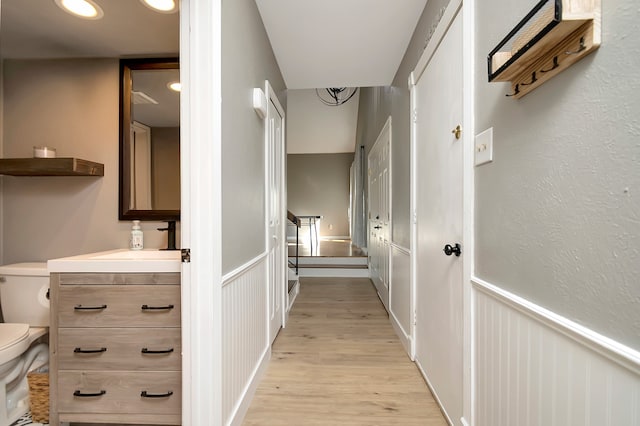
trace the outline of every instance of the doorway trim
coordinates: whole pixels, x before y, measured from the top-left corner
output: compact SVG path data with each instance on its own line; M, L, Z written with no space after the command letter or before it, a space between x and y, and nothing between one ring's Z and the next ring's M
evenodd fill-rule
M181 247L190 249L190 263L182 263L181 292L182 362L182 425L222 425L222 309L222 249L220 236L222 231L222 154L221 150L222 96L222 44L222 0L180 0L180 54L182 88L181 97L181 169L190 172L181 174Z
M281 223L279 238L281 242L280 253L281 264L279 276L283 278L280 301L282 313L281 318L281 328L284 328L288 315L288 302L287 279L288 275L287 264L288 255L287 251L288 247L288 242L286 238L286 226L287 221L286 206L287 195L286 190L286 122L285 111L280 102L275 91L268 80L265 80L264 91L267 103L271 102L274 106L278 113L282 118L282 129L279 143L281 144L280 155L280 201L279 199L280 211L276 213L279 216ZM270 128L269 121L271 118L268 107L264 120L265 166L265 205L267 208L265 218L265 246L267 251L269 247L269 210L270 206L269 197L270 190L269 185L270 164L269 155L269 146ZM270 325L271 306L268 307L267 312L269 316L266 321L267 325L267 334L270 346L276 336L271 336ZM265 281L267 285L267 293L269 295L271 274L267 269L267 275ZM267 297L267 304L269 305L269 297Z
M378 295L387 311L391 313L391 306L390 253L392 230L392 187L392 116L389 116L385 122L367 156L367 190L369 195L367 199L367 240L370 277L375 284ZM387 151L387 161L386 200L381 200L380 193L376 195L378 202L378 208L385 201L384 209L387 213L386 244L382 254L377 253L371 240L371 229L372 221L371 202L373 198L371 188L371 173L372 155L379 155L379 151L386 147ZM386 294L381 294L372 274L372 255L379 257L378 261L382 260L386 263L382 267L382 286L386 288ZM377 268L375 272L379 273L381 271ZM383 217L382 222L386 221ZM387 137L383 138L386 133Z
M463 417L460 421L466 426L475 424L476 416L475 391L476 387L475 372L475 327L474 293L471 279L474 275L475 265L475 138L476 131L475 120L475 72L476 67L475 56L475 16L476 0L464 0L462 10L463 30L463 119L466 129L463 135L463 235L466 247L467 256L463 264L463 403Z
M463 151L463 235L464 247L462 284L463 296L463 385L463 413L460 422L464 425L474 425L475 409L475 373L473 345L474 331L473 293L471 279L474 268L475 249L474 238L474 169L475 111L474 107L475 97L474 71L475 67L475 46L474 42L475 22L475 0L450 0L435 30L414 70L409 77L411 129L410 134L410 237L411 299L413 318L411 329L411 359L415 361L416 351L416 301L417 267L416 249L417 233L417 164L416 149L417 145L415 125L417 118L415 86L448 30L457 14L461 13L463 21L462 37L463 41L463 102L462 107L464 128L462 133Z

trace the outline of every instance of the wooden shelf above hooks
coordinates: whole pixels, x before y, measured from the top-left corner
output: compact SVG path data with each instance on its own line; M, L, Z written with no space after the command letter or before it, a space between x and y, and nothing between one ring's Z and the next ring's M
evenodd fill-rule
M522 97L598 48L601 42L601 7L600 0L541 0L488 55L488 70L489 82L511 82L513 91L505 96L516 98Z

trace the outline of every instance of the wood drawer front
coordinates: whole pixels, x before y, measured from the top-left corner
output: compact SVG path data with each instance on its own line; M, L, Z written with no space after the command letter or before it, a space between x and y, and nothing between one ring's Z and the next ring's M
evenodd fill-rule
M58 273L60 285L180 285L181 281L181 273Z
M58 307L58 327L180 327L180 286L148 286L126 285L94 286L74 285L76 286L59 286ZM144 304L152 308L173 305L173 309L145 310L141 309ZM78 305L85 308L98 307L107 305L105 309L87 310L77 310Z
M181 410L181 372L80 372L60 371L58 377L58 407L60 413L115 413L138 414L179 414ZM173 392L170 396L153 398L147 398L140 396L143 391L156 395ZM86 397L73 395L77 391L86 394L105 392L103 395Z
M123 370L146 371L181 371L181 330L177 328L147 328L143 329L123 328L60 328L58 332L58 369L63 370ZM167 353L152 353L156 351L166 351L170 349L174 351ZM86 353L97 349L103 352ZM85 353L77 351L77 347ZM142 353L145 348L147 353Z

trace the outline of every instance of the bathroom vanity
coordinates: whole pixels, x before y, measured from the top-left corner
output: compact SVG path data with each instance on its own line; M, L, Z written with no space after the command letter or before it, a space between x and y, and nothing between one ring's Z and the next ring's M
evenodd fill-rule
M49 261L51 310L50 343L50 424L57 425L61 422L174 425L181 424L180 251L144 250L140 251L117 250Z

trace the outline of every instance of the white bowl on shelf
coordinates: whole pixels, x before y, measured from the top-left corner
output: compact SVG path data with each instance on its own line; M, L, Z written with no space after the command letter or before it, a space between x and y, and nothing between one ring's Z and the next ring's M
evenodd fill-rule
M55 158L56 156L56 149L54 148L43 146L34 146L33 149L33 154L34 158Z

